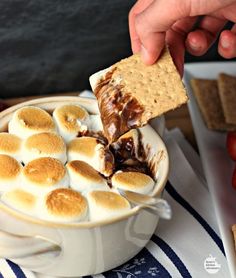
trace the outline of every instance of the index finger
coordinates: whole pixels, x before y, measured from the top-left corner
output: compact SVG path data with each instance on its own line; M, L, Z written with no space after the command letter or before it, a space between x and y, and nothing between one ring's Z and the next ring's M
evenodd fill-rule
M136 2L136 3L131 9L129 13L129 30L131 42L131 45L133 53L135 53L139 52L141 48L141 44L139 38L139 37L137 34L135 26L135 20L136 16L147 8L153 1L154 0L140 0Z

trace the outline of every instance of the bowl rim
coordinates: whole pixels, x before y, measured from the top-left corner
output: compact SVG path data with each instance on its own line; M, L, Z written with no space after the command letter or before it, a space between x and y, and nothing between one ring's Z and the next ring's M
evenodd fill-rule
M84 228L82 229L90 228L94 228L99 226L103 226L119 222L133 216L137 214L143 209L142 205L135 206L125 213L121 215L109 217L110 218L94 221L72 222L59 222L41 219L21 212L9 206L0 200L0 209L14 217L18 220L22 220L28 222L44 226L58 228ZM9 116L15 111L20 108L25 106L34 105L38 105L52 102L72 101L81 102L81 105L86 104L90 104L97 105L96 99L87 97L71 96L54 96L50 97L46 97L38 98L22 102L18 104L12 106L0 112L0 118ZM169 168L169 159L168 152L166 146L164 142L158 133L149 125L147 126L154 131L158 139L158 143L164 151L166 155L165 158L165 168L166 174L160 185L159 183L159 189L151 196L159 196L162 192L166 184L168 178Z
M7 116L11 114L16 110L21 108L21 107L33 105L38 105L48 103L52 102L50 101L57 102L68 101L72 101L81 102L85 104L88 104L92 102L95 106L97 100L92 97L88 97L70 96L53 96L51 97L42 97L29 100L21 102L17 104L11 106L7 108L0 112L0 118Z

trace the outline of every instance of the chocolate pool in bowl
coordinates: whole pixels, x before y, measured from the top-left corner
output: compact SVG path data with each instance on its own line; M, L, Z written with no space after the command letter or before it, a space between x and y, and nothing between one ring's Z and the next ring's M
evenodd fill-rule
M148 211L137 206L126 209L120 214L100 219L95 216L92 220L86 217L82 220L69 222L47 220L21 212L0 201L0 256L8 258L22 266L34 271L56 276L65 276L69 277L91 275L111 269L125 262L138 253L146 244L155 230L158 222L158 217ZM161 137L148 125L138 130L138 138L143 143L139 156L145 155L145 163L138 163L133 158L121 156L121 152L125 151L128 156L130 146L125 143L127 139L123 137L123 143L110 146L113 153L119 161L118 165L123 165L124 159L127 166L116 166L113 170L117 172L136 168L137 171L147 171L155 181L151 195L161 195L167 179L169 167L168 153ZM53 97L34 100L14 106L0 113L0 121L1 131L7 131L8 122L11 120L13 113L22 107L31 106L42 108L51 114L58 107L62 105L78 104L87 110L89 114L98 115L97 101L91 99L72 97ZM108 195L110 188L104 191L104 196ZM88 192L93 198L99 196L101 193L95 195ZM80 201L80 197L75 194L74 199ZM88 196L84 194L82 200ZM67 193L68 189L61 190ZM111 194L116 194L115 189ZM125 202L123 207L128 207ZM110 178L103 176L105 180ZM162 119L159 124L163 125ZM108 187L111 186L108 181Z

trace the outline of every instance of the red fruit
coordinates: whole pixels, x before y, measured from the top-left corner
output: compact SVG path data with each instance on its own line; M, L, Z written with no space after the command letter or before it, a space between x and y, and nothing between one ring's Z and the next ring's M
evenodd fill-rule
M235 166L232 177L232 185L236 190L236 166Z
M228 132L227 135L227 139L226 144L228 153L232 160L236 161L236 132Z

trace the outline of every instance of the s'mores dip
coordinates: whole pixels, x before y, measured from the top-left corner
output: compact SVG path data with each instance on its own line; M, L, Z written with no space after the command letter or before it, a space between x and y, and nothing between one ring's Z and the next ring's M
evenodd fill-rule
M166 48L157 63L151 66L145 66L138 54L122 60L109 68L91 76L90 81L91 86L96 96L100 113L92 116L87 109L77 102L60 105L50 112L38 107L26 106L15 111L9 121L8 130L0 135L0 164L8 170L0 173L0 187L1 201L8 206L16 210L43 220L64 223L93 222L116 218L125 215L136 206L120 195L121 189L149 195L153 193L160 179L162 159L168 156L164 147L158 149L155 145L155 132L149 130L151 135L145 135L145 126L149 120L181 105L187 102L188 98L181 79ZM163 179L159 184L164 185L166 178L165 174ZM168 165L165 170L167 175Z
M124 215L134 207L128 200L121 196L118 189L122 189L147 194L151 193L157 180L148 165L142 141L142 132L138 129L133 129L126 132L111 143L105 136L100 114L90 114L84 107L77 103L64 104L58 106L51 112L35 106L28 106L22 107L14 112L9 120L8 129L0 133L0 194L1 202L12 209L32 217L47 221L51 221L59 223L71 223L101 221Z

